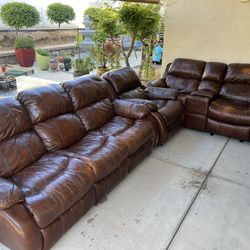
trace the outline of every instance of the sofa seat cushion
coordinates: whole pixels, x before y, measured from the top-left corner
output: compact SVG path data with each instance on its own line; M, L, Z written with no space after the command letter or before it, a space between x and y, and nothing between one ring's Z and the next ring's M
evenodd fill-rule
M119 116L115 116L112 120L100 129L100 133L107 135L111 135L115 137L120 140L127 145L128 149L128 154L131 155L133 154L151 138L154 136L153 127L153 126L147 118L143 119L131 119Z
M184 110L184 107L181 101L175 101L169 100L162 108L158 110L158 112L164 119L167 125L168 126L169 126L174 123L181 118Z
M218 121L223 121L223 122L232 124L250 126L250 105L243 103L239 103L224 99L220 99L213 101L209 108L209 112L208 117Z
M48 154L13 176L12 179L15 184L23 191L25 198L25 205L33 216L37 224L40 228L44 228L55 220L84 196L89 190L93 184L93 174L91 168L85 163L77 159L73 159L56 155Z
M96 182L104 178L110 174L116 169L118 168L121 163L125 160L128 154L128 146L123 142L111 136L104 135L100 135L99 133L94 132L90 133L75 144L71 146L66 149L57 151L58 154L63 155L70 157L75 157L80 159L87 163L91 168L93 172L94 176L94 181Z
M159 110L166 105L168 101L167 100L155 99L150 101L154 102L157 106L158 107L158 111Z

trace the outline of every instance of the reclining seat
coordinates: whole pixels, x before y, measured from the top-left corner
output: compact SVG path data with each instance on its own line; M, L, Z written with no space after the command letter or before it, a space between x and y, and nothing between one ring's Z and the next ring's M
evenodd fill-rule
M25 110L16 99L1 99L0 102L0 241L11 249L34 250L49 249L58 239L63 234L95 203L95 195L93 185L93 176L90 167L86 164L78 160L47 153L45 146L39 137L32 128L31 120Z
M160 137L159 144L165 143L170 132L174 130L179 127L183 120L183 106L180 101L176 100L177 96L177 91L169 89L163 88L158 88L150 87L146 89L142 86L141 82L134 70L131 68L126 67L121 69L108 72L103 75L103 78L109 83L112 88L110 88L111 95L119 98L120 99L129 99L129 101L139 103L137 102L143 103L146 105L157 105L157 110L153 110L152 114L158 125L158 128L160 132Z
M227 69L227 65L223 63L215 62L208 62L206 64L201 83L199 84L198 91L192 92L187 98L186 102L185 121L185 127L202 131L206 131L206 126L208 110L210 103L217 97L219 93L224 80Z
M228 67L224 83L220 91L220 96L215 100L211 103L208 113L207 131L214 133L224 134L223 135L237 138L241 140L250 140L250 64L229 64Z
M134 105L125 101L116 100L112 102L109 98L109 92L107 86L99 76L84 76L63 83L62 86L72 99L75 113L79 117L85 128L88 132L91 139L85 140L86 145L91 144L88 147L93 151L99 151L100 143L107 146L118 141L121 145L118 152L122 154L124 164L116 159L115 150L108 158L108 155L102 155L103 159L104 167L113 171L112 166L109 166L113 161L120 164L124 167L120 179L151 152L155 142L157 134L157 129L154 120L150 119L150 110L141 105ZM116 183L113 177L106 174L97 178L95 185L97 192L97 197L103 196L112 186L112 182ZM75 152L79 154L78 144L67 149L67 155L75 156ZM83 153L87 149L81 149ZM83 145L82 142L79 146Z
M105 135L93 133L87 133L91 130L91 126L95 126L101 119L95 120L98 116L97 111L101 106L94 110L92 116L89 116L88 124L83 124L79 118L74 112L74 108L70 98L60 85L49 85L49 86L23 91L18 94L18 98L27 110L31 119L34 129L42 139L48 152L53 152L56 154L73 158L77 158L90 166L94 180L96 196L96 202L106 193L104 192L108 187L104 186L109 182L100 182L117 170L115 176L111 176L111 181L119 175L121 169L126 168L126 160L128 153L128 146L124 143L114 137L110 137ZM87 92L86 95L75 101L81 103L88 102L94 96L95 92ZM103 94L96 89L98 95Z
M147 86L161 87L170 88L177 90L179 94L178 98L185 104L187 96L193 92L198 90L198 87L202 79L203 72L205 68L206 62L198 60L187 59L181 58L176 58L172 64L167 66L166 71L161 79L148 83Z

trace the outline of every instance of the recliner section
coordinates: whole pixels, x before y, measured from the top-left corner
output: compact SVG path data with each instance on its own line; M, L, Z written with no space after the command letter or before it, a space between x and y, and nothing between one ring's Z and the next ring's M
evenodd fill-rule
M178 91L178 98L182 100L185 105L185 118L184 125L189 128L207 132L220 134L231 137L237 138L241 140L250 140L250 125L249 121L250 103L250 64L231 64L227 65L223 63L215 62L203 62L203 61L178 58L172 63L168 65L163 78L155 81L150 82L146 85L161 88L171 88Z
M158 110L151 110L151 114L156 122L158 126L159 136L159 140L158 144L162 145L165 143L169 135L172 131L176 131L181 125L183 121L183 115L184 107L181 101L177 100L178 94L177 90L162 88L148 87L150 88L145 89L137 75L133 69L127 67L118 70L110 71L104 74L103 77L105 80L112 87L109 87L110 95L120 99L125 99L131 102L137 102L138 104L138 99L145 100L147 101L147 104L152 103L151 105L156 105Z

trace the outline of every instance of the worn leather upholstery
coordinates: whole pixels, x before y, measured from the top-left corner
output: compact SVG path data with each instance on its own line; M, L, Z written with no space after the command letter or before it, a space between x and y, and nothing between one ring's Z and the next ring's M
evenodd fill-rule
M154 87L147 93L141 86L133 71L131 76L125 76L131 72L129 68L119 70L118 78L112 71L112 79L117 85L115 90L110 81L94 76L86 76L62 83L63 87L56 85L27 90L19 93L17 100L8 98L0 100L0 241L12 249L33 250L50 249L65 232L98 201L99 201L111 190L139 163L150 153L157 142L165 142L170 132L179 128L183 115L185 115L185 125L192 128L233 137L243 140L250 140L250 103L249 99L250 73L250 64L240 64L204 63L200 61L177 59L164 75L164 80L169 76L188 80L176 88L165 85L164 89ZM185 114L183 103L175 98L178 90L178 98L186 98ZM193 85L193 80L199 81L199 86ZM178 85L181 80L177 79L173 86ZM186 93L195 86L195 91ZM122 99L128 93L128 98ZM187 64L191 68L189 73ZM120 99L114 100L117 95ZM128 87L125 80L129 81ZM116 89L120 94L115 93Z
M116 94L119 99L129 99L130 102L139 102L135 100L142 99L149 100L157 105L158 111L151 110L151 114L158 126L159 136L159 144L162 144L166 142L168 135L168 131L167 127L172 125L175 121L177 125L182 123L183 106L180 101L175 100L177 95L176 90L166 90L166 88L158 88L150 87L146 90L143 89L140 80L132 68L123 68L122 69L109 72L103 75L103 77L112 87ZM129 79L129 84L125 86L125 79Z
M224 83L219 93L220 97L212 102L209 108L209 114L208 112L209 120L207 130L211 132L218 133L235 137L244 140L249 140L250 130L250 64L229 64L225 78Z
M100 78L95 76L84 76L71 81L64 82L62 86L72 99L75 112L80 119L88 133L84 138L74 145L64 150L60 150L60 154L82 158L87 161L93 170L95 177L95 186L98 199L107 191L112 184L106 181L101 181L110 177L111 181L117 182L117 179L121 180L127 171L122 171L124 164L127 168L126 160L130 155L134 154L150 140L156 137L157 130L154 126L154 122L147 117L150 112L149 108L139 103L135 103L131 109L131 103L124 102L119 105L119 100L112 103L110 99L109 85ZM137 75L127 78L131 82L137 80ZM122 76L119 77L123 84L126 83ZM102 186L102 190L98 187ZM106 188L105 183L108 185ZM125 88L125 85L121 88ZM118 178L113 178L115 176Z

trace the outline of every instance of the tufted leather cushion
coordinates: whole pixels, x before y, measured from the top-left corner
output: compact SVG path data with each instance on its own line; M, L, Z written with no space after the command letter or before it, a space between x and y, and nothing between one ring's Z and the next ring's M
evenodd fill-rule
M236 84L237 83L229 84L231 83L225 83L221 89L220 93L220 97L221 96L227 99L238 101L240 101L250 103L250 85L246 84L240 84L242 83Z
M250 103L250 64L229 64L228 67L227 73L225 79L225 83L221 89L220 94L223 97L227 99L238 101L246 102Z
M113 106L112 103L109 99L105 99L105 100L92 104L76 112L79 117L87 130L90 131L101 127L113 118L114 114Z
M119 95L119 98L124 99L128 99L133 98L133 99L135 98L148 99L148 95L145 93L144 89L143 89L140 87L138 87L138 88L130 90Z
M0 176L4 177L8 177L21 170L26 167L44 154L46 150L42 142L38 136L32 131L31 132L32 125L27 113L17 100L13 99L6 98L1 100L0 109Z
M33 89L26 90L18 94L18 98L23 104L28 111L34 125L34 129L42 139L45 145L47 150L51 152L58 149L67 147L81 139L87 132L80 120L76 115L72 113L74 108L70 99L67 93L63 89L60 85L48 85L50 86L41 87Z
M157 111L158 109L157 105L154 102L154 100L140 99L134 98L136 99L130 99L126 101L132 102L136 104L141 104L145 106L151 111Z
M52 155L47 155L46 157L42 157L40 160L13 176L13 180L24 193L25 197L26 206L36 221L40 228L44 228L67 210L86 194L93 184L93 177L91 169L89 168L87 164L81 161L60 156Z
M129 67L126 67L121 69L107 72L103 76L104 79L111 83L115 91L118 95L130 90L138 87L141 86L141 83L139 78L133 69Z
M133 154L143 146L147 141L153 137L153 128L151 123L146 119L136 119L136 120L123 117L119 116L115 116L112 120L100 129L101 134L110 135L114 136L119 139L128 146L128 154L131 155Z
M200 80L202 76L206 64L204 61L188 59L180 58L176 58L170 67L168 73L169 74L173 76L183 78Z
M250 84L250 64L229 64L228 67L227 73L225 78L225 82L228 83L241 83Z
M214 93L219 93L221 86L224 80L225 75L227 70L227 65L223 63L213 62L208 62L206 65L202 78L202 82L200 84L198 89L201 90L208 90Z
M66 92L68 93L72 100L74 106L74 110L76 111L82 108L94 103L102 100L108 97L108 91L106 85L103 83L101 78L97 76L93 75L84 76L68 81L64 82L62 85Z
M77 116L70 113L68 114L61 115L57 117L51 118L43 122L38 123L34 127L39 136L41 137L45 145L47 150L50 152L57 150L61 148L65 148L71 145L81 139L87 132L83 125Z
M30 120L25 110L24 109L17 100L10 98L3 98L2 100L1 98L0 109L0 141L1 141L12 136L28 130L31 129L32 125Z
M36 160L40 158L46 151L45 147L41 140L34 131L27 131L27 132L16 135L4 141L0 142L0 176L4 177L8 177L28 166Z
M172 100L176 100L177 96L178 96L178 92L174 89L169 88L151 87L149 87L145 90L148 95L150 99L155 99Z
M214 101L213 101L209 108L209 112L208 114L209 118L226 123L241 125L250 126L250 105L246 104L242 104L223 99L219 99Z
M226 71L227 71L227 65L223 63L215 62L208 62L206 64L202 78L202 80L206 81L210 81L215 82L222 83L224 79Z
M54 85L49 85L42 87L27 90L23 91L18 94L17 99L24 105L28 112L33 124L40 122L52 117L65 113L73 111L73 106L70 99L67 94L62 88L59 84L52 84Z
M4 179L0 177L0 210L5 209L6 209L17 203L25 201L24 200L24 196L21 190L12 182L8 180Z
M117 99L113 101L113 102L115 113L116 115L125 117L130 118L136 119L138 118L142 118L148 115L151 111L148 107L142 104L135 103L128 100L122 100Z
M64 150L57 151L58 154L64 155L70 157L75 157L81 159L85 162L92 168L94 175L95 182L99 181L113 172L126 158L128 154L128 149L126 144L115 138L110 136L102 135L98 135L96 133L87 135L78 142Z
M166 79L167 85L169 87L175 89L184 93L190 93L197 90L199 85L200 81L196 79L180 78L175 76L169 75L168 75Z

